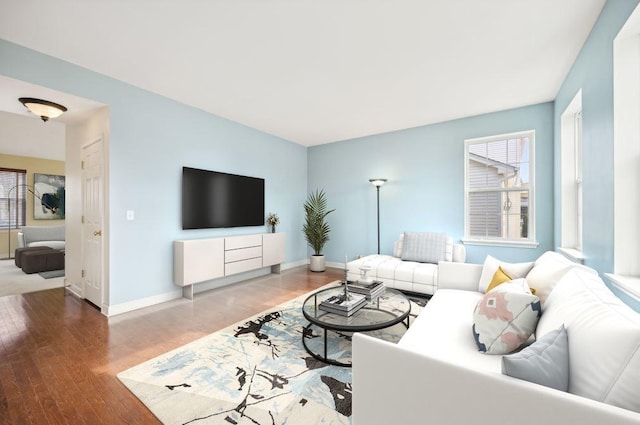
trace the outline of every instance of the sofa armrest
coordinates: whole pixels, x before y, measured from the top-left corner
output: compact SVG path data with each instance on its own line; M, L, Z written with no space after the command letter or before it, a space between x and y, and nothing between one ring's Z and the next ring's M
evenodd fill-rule
M25 246L24 235L20 230L17 235L18 248L26 247Z
M455 262L459 262L464 263L466 259L466 249L464 245L462 244L453 244L452 249L452 261Z
M441 261L438 265L437 289L459 289L473 291L478 291L478 284L482 271L483 266L478 264L450 262L445 262Z
M496 373L483 372L433 358L357 332L353 338L353 366L352 425L376 425L425 423L458 425L479 424L559 425L570 424L593 425L612 424L621 425L640 424L640 414Z

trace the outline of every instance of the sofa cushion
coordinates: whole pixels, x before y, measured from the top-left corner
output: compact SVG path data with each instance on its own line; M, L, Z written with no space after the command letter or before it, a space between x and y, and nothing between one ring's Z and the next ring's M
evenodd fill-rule
M544 312L538 326L537 335L539 339L564 323L567 330L569 349L569 392L599 401L635 411L640 413L640 315L625 304L611 292L597 274L582 267L574 267L563 276L547 299Z
M561 326L560 328L550 332L529 346L525 347L522 351L502 357L502 374L542 385L562 391L568 391L569 381L569 362L568 341L565 327Z
M481 276L479 281L478 290L480 292L485 293L494 275L500 266L512 279L514 279L525 277L529 271L533 266L534 262L516 263L509 263L501 261L489 255L486 256Z
M543 309L548 296L556 284L569 270L578 265L560 254L549 250L539 257L535 262L533 267L526 275L527 281L530 287L535 290L540 299Z
M473 336L480 351L489 354L504 354L512 352L526 342L535 330L541 311L538 297L530 293L524 279L516 279L516 280L504 283L484 295L475 308L473 314Z
M437 264L440 261L452 261L452 252L453 240L444 233L418 232L405 232L404 240L401 250L401 259L405 261L412 261Z
M41 241L37 242L33 242L29 244L28 243L28 247L45 247L57 250L64 250L66 245L65 241Z
M455 289L439 289L434 295L397 344L401 347L449 362L466 365L475 369L499 374L501 370L501 356L488 356L479 352L469 332L473 322L473 317L471 313L482 296L479 292Z

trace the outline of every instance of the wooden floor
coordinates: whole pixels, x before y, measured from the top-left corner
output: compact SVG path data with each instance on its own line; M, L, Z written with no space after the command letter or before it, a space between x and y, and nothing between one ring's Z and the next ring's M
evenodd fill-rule
M93 306L60 289L0 298L0 424L159 424L158 420L115 378L118 373L140 363L340 278L343 271L328 269L323 273L308 272L305 266L281 273L236 284L196 295L193 301L182 299L107 319Z

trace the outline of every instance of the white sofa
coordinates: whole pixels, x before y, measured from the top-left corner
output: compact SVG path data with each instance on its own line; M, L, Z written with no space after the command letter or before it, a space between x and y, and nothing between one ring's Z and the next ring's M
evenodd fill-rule
M65 250L65 225L61 225L59 226L23 226L18 234L18 248L27 247L32 247L47 246L57 250Z
M397 345L358 333L353 336L353 425L419 424L423 423L461 425L476 424L516 424L523 425L558 424L605 425L640 424L640 357L640 315L625 305L611 293L594 270L572 263L557 253L549 252L538 258L526 278L537 270L537 279L543 276L550 292L544 303L536 331L536 339L564 324L568 338L569 393L501 374L502 355L480 354L472 336L473 310L483 295L478 288L484 265L452 263L439 263L438 290Z
M348 263L348 280L358 280L361 276L361 267L368 266L367 277L381 281L388 287L406 291L430 295L434 294L437 288L438 270L438 263L432 263L401 260L405 234L401 234L398 240L394 242L393 255L369 255ZM452 239L448 237L448 244L450 248L451 261L464 263L466 256L466 251L463 245L453 243Z

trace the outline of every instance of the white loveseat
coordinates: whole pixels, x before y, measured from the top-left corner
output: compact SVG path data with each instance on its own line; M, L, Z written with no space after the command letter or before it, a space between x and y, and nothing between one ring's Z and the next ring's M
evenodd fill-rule
M551 291L543 305L542 313L536 331L536 339L564 324L567 333L569 374L569 393L501 374L502 355L481 354L472 337L473 311L483 294L479 290L479 283L483 270L483 265L452 263L439 263L438 290L397 345L357 333L353 338L353 425L414 424L517 424L522 425L559 424L606 425L640 424L640 357L640 314L632 310L612 294L594 270L572 263L557 253L547 252L537 260L528 276L537 271L537 279L543 278Z
M438 262L425 262L402 260L405 234L401 234L398 240L394 242L393 255L369 255L348 263L348 280L358 280L361 276L361 267L365 266L371 268L367 273L367 277L381 281L388 287L412 292L431 295L435 293L437 287L438 271ZM445 249L444 255L451 261L464 263L466 256L466 251L463 245L454 243L450 237L446 237ZM429 234L437 236L443 234Z
M18 248L27 247L34 247L47 246L57 250L65 250L65 228L64 224L59 226L24 226L18 234Z

